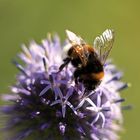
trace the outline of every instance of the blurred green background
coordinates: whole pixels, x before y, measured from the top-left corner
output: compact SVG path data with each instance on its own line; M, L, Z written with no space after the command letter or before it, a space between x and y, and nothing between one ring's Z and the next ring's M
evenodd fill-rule
M96 36L101 33L107 28L112 28L115 30L116 34L115 44L111 54L111 56L120 69L125 73L123 81L127 81L132 84L132 87L122 92L122 96L126 98L124 105L131 104L133 105L133 110L129 111L124 111L124 124L125 130L122 134L121 139L124 140L136 140L140 139L140 123L139 119L140 115L140 108L139 110L140 102L139 86L140 78L140 0L73 0L42 0L38 1L32 0L0 0L0 93L4 93L9 92L8 87L14 82L17 71L15 67L11 64L11 60L15 57L17 53L21 51L20 45L23 43L28 44L30 40L34 39L38 42L41 42L41 39L46 37L48 32L52 33L57 32L62 38L63 41L65 37L65 29L69 29L76 33L81 35L84 39L91 43Z

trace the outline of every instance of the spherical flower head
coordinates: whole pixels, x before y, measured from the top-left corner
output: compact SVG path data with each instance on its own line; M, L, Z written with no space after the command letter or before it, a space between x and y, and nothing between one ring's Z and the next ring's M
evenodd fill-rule
M77 139L86 140L116 140L119 138L118 133L121 129L122 121L121 102L125 100L120 97L119 91L127 87L127 84L120 81L122 73L117 70L115 65L112 64L111 61L107 61L104 65L104 77L100 85L94 90L86 90L84 85L81 83L75 84L73 75L75 68L69 63L62 71L58 72L60 66L63 62L63 49L70 44L67 40L62 46L58 36L56 35L51 38L50 35L47 39L43 40L41 46L34 42L31 42L28 49L25 45L22 46L23 52L19 54L20 59L26 64L23 66L16 62L13 62L20 71L20 72L17 76L17 83L11 87L12 94L3 95L3 99L12 102L7 105L2 107L1 109L7 116L7 124L5 128L7 139L14 140L30 139L39 140L79 140Z

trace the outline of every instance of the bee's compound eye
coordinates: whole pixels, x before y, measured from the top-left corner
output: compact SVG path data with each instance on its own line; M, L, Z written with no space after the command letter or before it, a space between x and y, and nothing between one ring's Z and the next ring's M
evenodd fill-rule
M73 48L70 48L68 51L68 55L71 56L73 52Z

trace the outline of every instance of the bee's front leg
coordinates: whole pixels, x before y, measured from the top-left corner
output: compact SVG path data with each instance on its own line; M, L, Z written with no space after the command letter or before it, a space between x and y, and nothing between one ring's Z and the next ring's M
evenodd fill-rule
M62 71L65 66L68 65L68 64L71 60L72 59L68 57L63 60L64 62L59 68L59 69L58 73Z

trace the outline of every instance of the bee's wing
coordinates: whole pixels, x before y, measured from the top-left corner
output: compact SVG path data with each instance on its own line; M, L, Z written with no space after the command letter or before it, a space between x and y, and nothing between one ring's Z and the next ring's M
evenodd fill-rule
M94 47L97 54L99 58L102 63L103 64L104 64L112 48L114 40L114 31L110 29L105 30L102 34L102 35L96 37L94 41Z
M79 36L78 36L74 33L68 30L66 30L66 32L68 39L70 42L70 43L79 45L84 44L85 44L85 41Z

